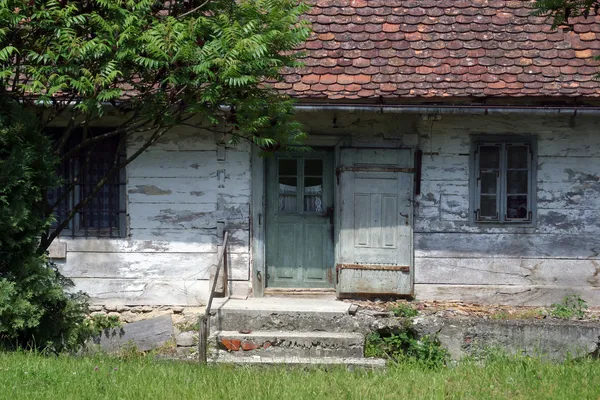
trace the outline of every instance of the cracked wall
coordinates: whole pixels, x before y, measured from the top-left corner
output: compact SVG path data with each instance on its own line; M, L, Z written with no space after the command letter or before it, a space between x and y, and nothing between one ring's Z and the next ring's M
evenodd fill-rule
M147 305L181 305L192 306L203 304L208 296L210 275L217 261L217 251L223 239L218 235L224 228L230 235L228 250L229 280L230 290L243 294L248 292L249 266L250 149L248 145L228 146L221 144L222 137L211 132L185 127L180 127L168 133L127 167L127 208L128 228L127 237L121 239L61 238L61 242L66 244L66 258L55 259L64 274L75 282L76 288L88 292L94 304ZM128 154L136 151L145 138L141 134L128 140Z
M538 305L547 305L561 300L565 294L578 293L591 304L600 305L600 287L597 280L600 249L600 139L598 119L593 117L501 115L442 115L440 119L406 114L350 113L324 112L302 116L311 134L338 134L349 145L394 147L407 146L423 150L421 194L414 198L415 295L419 299L460 300L479 302ZM471 135L497 135L537 135L537 224L533 227L476 225L469 221L469 162L471 147Z

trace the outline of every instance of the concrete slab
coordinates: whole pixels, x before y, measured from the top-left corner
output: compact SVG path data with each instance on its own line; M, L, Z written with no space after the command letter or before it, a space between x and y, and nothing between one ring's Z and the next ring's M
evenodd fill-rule
M173 339L173 324L170 314L158 317L127 324L120 328L105 329L99 336L93 338L92 342L102 348L102 350L108 353L115 353L121 350L125 346L134 345L138 351L147 351L158 348Z
M215 300L213 304L213 310L235 310L256 311L279 312L318 312L348 314L352 304L351 303L328 299L310 298L276 297L265 297L263 298L250 298L245 300L237 299L231 299L220 301Z
M245 357L256 355L265 356L324 357L363 357L364 349L364 336L356 333L326 332L296 332L256 331L248 334L244 334L234 331L217 332L213 339L217 341L213 347L236 356Z
M249 357L238 357L226 355L212 361L218 363L224 363L242 365L281 365L304 366L345 366L349 368L359 368L376 369L385 368L387 362L383 359L371 358L351 358L329 357L263 357L259 356Z

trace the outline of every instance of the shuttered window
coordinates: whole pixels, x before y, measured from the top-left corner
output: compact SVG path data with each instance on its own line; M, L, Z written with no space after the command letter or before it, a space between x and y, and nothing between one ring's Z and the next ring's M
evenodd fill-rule
M472 202L475 222L518 223L532 223L534 216L534 164L534 150L532 141L519 141L515 142L507 141L476 141L474 147L474 181L472 185L473 191Z

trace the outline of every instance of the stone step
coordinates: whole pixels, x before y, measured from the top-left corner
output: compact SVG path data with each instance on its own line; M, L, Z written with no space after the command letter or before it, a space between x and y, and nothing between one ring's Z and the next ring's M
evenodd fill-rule
M230 353L226 353L210 360L214 363L223 363L241 365L279 365L302 366L314 366L325 367L330 366L335 367L344 366L350 369L356 368L375 369L385 368L387 362L383 359L371 358L355 358L333 357L285 357L281 356L275 357L263 357L259 356L247 357L236 357Z
M270 298L259 298L255 299L242 301L230 300L214 308L210 322L212 331L237 331L241 330L258 331L301 331L354 332L366 333L369 329L367 320L351 314L352 304L339 301L310 299Z
M277 357L281 356L292 357L326 357L359 358L364 356L364 335L356 333L323 332L281 331L254 331L245 334L238 331L220 331L213 334L211 348L217 349L218 353L228 353L232 356L239 357L249 357L256 356Z

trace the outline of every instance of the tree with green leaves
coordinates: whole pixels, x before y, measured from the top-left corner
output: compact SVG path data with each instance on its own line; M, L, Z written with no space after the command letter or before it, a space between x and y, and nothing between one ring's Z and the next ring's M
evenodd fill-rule
M294 118L292 101L274 90L266 83L280 80L282 68L298 66L296 48L310 33L309 24L301 18L308 6L293 0L0 0L0 98L8 99L36 112L41 130L58 125L61 131L52 138L53 151L63 164L77 158L89 161L94 148L107 140L117 140L120 151L134 134L146 139L124 159L115 154L111 169L94 183L94 188L78 200L54 227L42 234L39 247L43 252L110 179L175 126L188 125L220 132L230 141L248 140L264 149L274 149L299 144L304 134ZM51 216L62 201L71 196L75 186L76 176L57 197L47 198L46 213ZM109 112L120 122L101 134L86 134Z
M551 17L553 29L563 25L568 25L570 19L582 16L586 18L592 15L598 15L600 10L600 0L536 0L534 6L535 10L533 14L541 16L547 16Z
M270 88L268 82L280 80L282 69L297 66L298 54L293 50L310 35L308 23L300 18L308 8L295 0L0 0L0 214L0 347L35 346L60 350L82 343L86 332L84 317L87 311L85 294L64 291L69 284L49 262L46 253L49 246L121 170L176 126L188 126L216 131L226 141L248 140L267 151L299 144L303 134L293 115L293 101ZM95 151L109 142L116 147L101 175L83 176L82 171L95 162ZM60 183L58 171L66 165L73 171ZM70 208L63 215L56 210L67 200ZM113 121L108 129L95 130L107 120ZM135 136L135 148L123 151ZM85 190L77 185L87 179Z
M62 277L57 269L48 262L47 256L39 251L40 236L50 228L53 217L46 214L43 194L59 183L56 174L57 157L52 153L50 140L40 131L35 115L24 110L16 103L0 99L0 216L0 287L0 348L23 346L36 346L58 350L75 347L83 341L84 318L87 311L87 297L81 293L68 293L63 289L71 283Z

